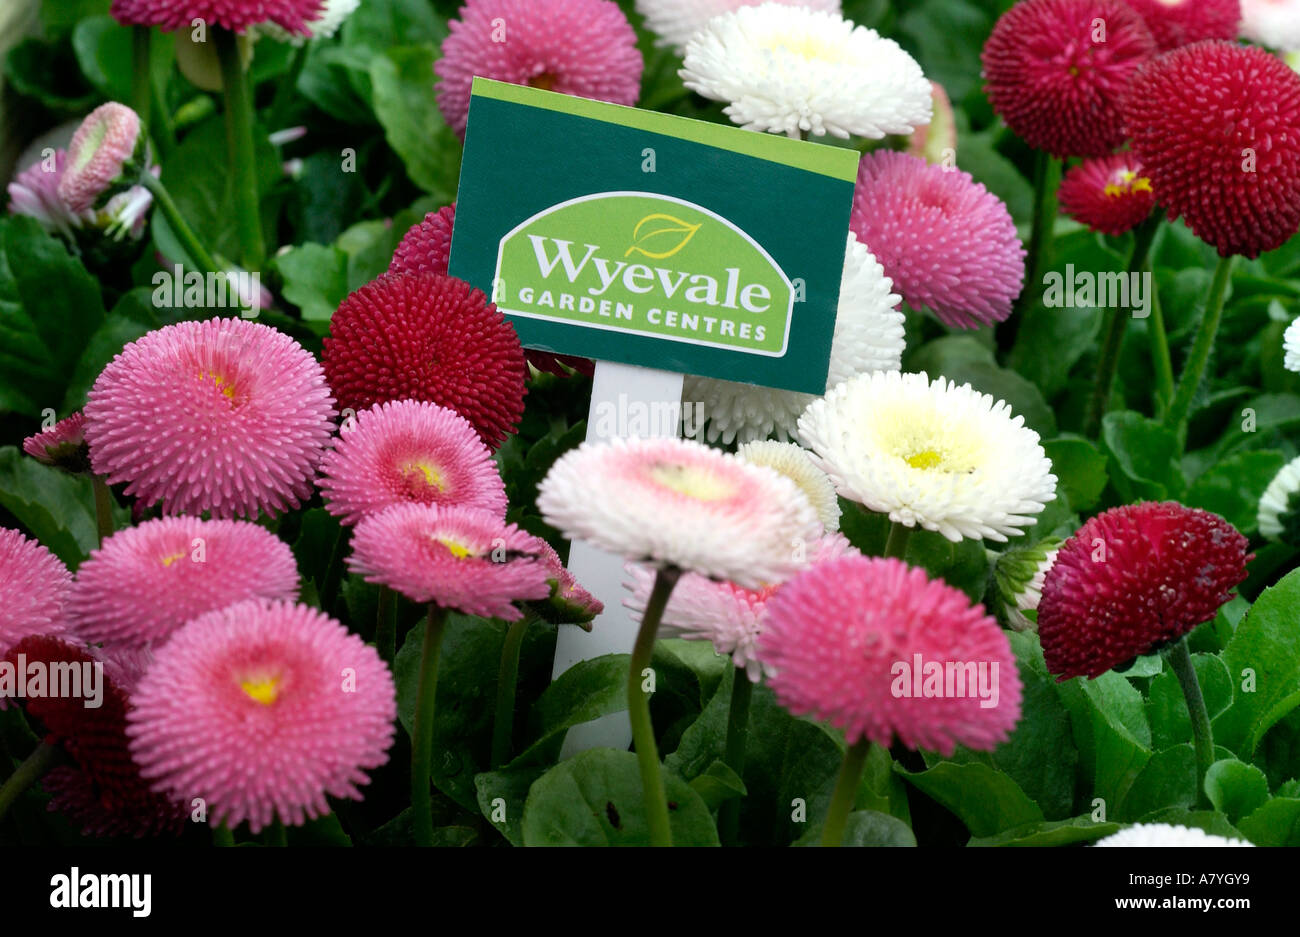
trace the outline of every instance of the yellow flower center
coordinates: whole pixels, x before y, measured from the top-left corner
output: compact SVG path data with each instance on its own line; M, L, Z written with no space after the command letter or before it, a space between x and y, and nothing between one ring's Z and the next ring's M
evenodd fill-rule
M276 677L268 676L242 680L240 686L248 697L261 704L267 706L274 704L278 699L280 679Z
M905 460L910 467L926 470L942 466L944 462L944 457L938 452L927 449L909 456Z
M447 537L438 537L434 539L442 545L457 559L463 559L475 553L471 548L460 542Z
M219 391L229 399L233 400L235 395L235 389L233 385L226 377L214 372L206 372L201 375L202 380L211 380Z
M1137 192L1153 192L1150 179L1146 177L1139 177L1137 173L1132 170L1125 169L1118 172L1112 181L1105 186L1104 193L1107 197L1119 197Z
M818 36L811 35L785 36L774 37L772 41L773 52L784 51L808 61L824 62L828 64L841 64L844 60L843 48L838 44L828 43Z
M426 461L412 461L405 464L402 468L402 473L405 478L418 483L422 480L426 486L442 491L445 487L441 475L433 465Z
M177 561L184 558L186 555L185 551L181 551L161 558L161 562L164 567L168 568Z
M696 500L705 501L722 500L731 496L734 492L734 487L729 480L719 478L714 474L693 466L670 463L659 463L650 468L650 476L658 484L671 490Z

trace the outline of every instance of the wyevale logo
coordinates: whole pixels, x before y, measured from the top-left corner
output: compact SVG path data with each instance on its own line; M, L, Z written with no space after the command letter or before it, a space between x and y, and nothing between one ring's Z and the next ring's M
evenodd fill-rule
M797 291L795 285L760 245L728 220L690 202L647 193L615 192L582 197L552 207L516 227L501 240L492 298L506 314L636 333L672 341L708 345L764 356L784 356Z

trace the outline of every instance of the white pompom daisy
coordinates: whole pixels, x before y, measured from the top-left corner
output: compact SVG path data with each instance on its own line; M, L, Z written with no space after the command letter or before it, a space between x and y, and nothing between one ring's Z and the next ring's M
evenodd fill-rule
M1200 829L1160 823L1152 824L1135 824L1107 837L1098 840L1095 845L1101 847L1253 847L1252 842L1210 834Z
M838 531L841 510L834 488L826 474L813 463L808 453L795 443L774 441L754 441L739 447L736 454L748 463L767 466L793 481L810 501L828 532Z
M1300 318L1296 318L1284 333L1283 343L1284 353L1284 367L1289 370L1300 372Z
M1000 542L1021 533L1055 496L1056 479L1038 437L1006 403L940 376L932 382L927 375L875 372L841 384L811 404L797 423L799 435L842 496L889 516L894 523L936 531L952 541L986 537Z
M322 7L320 15L307 23L311 36L292 34L273 22L268 21L255 26L256 31L278 41L289 42L296 46L301 46L310 39L321 39L333 37L345 21L356 11L362 0L322 0Z
M874 256L851 232L848 237L826 389L865 372L898 370L905 345L903 313L899 309L901 297L892 291L892 282ZM794 435L797 419L816 396L802 393L689 375L684 379L683 398L700 404L704 418L689 426L687 434L730 443L735 439L743 443L776 434L782 441Z
M584 539L609 552L659 567L670 566L755 589L780 581L807 565L806 545L822 535L822 525L813 507L795 484L773 470L688 440L660 439L617 440L606 444L585 443L561 457L540 484L537 505L544 519L572 539Z
M1278 540L1300 546L1300 457L1283 467L1267 487L1260 500L1258 514L1259 534L1269 540Z
M1242 0L1241 7L1242 17L1239 32L1241 37L1276 50L1287 52L1300 50L1300 0Z
M918 63L895 42L836 14L768 2L760 6L748 6L713 18L687 42L681 75L687 87L708 98L728 102L723 112L746 129L782 133L798 138L802 133L878 139L888 134L908 134L931 121L931 86Z
M691 36L706 25L713 17L747 6L757 5L764 0L636 0L636 9L644 19L645 27L657 36L656 45L671 46L680 55ZM771 0L784 5L795 5L838 14L841 10L841 0Z

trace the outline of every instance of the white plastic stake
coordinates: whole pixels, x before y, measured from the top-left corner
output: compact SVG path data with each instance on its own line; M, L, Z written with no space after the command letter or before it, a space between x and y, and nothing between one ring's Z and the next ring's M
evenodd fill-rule
M587 441L607 441L613 438L678 436L680 429L680 408L683 374L600 360L595 366L586 437ZM602 614L595 619L590 633L574 627L559 628L553 679L578 662L613 653L631 653L638 626L621 602L628 593L623 587L625 559L599 549L584 541L572 542L568 567L579 583L606 606ZM627 748L633 737L627 711L620 711L571 728L565 738L561 758L594 747Z

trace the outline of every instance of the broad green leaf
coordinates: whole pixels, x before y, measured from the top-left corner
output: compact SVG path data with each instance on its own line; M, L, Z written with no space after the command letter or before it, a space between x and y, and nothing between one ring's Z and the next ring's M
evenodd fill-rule
M600 749L589 750L548 770L531 786L524 810L522 829L524 845L643 846L650 842L637 756L630 752ZM718 846L717 830L707 805L690 785L668 771L663 772L674 846Z
M1290 797L1274 797L1241 819L1237 825L1243 834L1257 846L1300 846L1300 798Z
M519 768L510 768L478 774L474 780L478 803L483 816L514 846L524 846L522 824L524 807L529 790L533 783L549 769L548 765L530 765Z
M1070 713L1074 737L1079 748L1081 776L1092 781L1079 792L1085 800L1102 798L1110 811L1116 807L1151 756L1151 733L1145 717L1141 695L1123 676L1109 671L1096 680L1072 679L1059 685L1060 699Z
M733 769L721 760L715 760L705 771L698 775L690 782L690 786L702 799L710 810L715 810L726 801L746 796L746 792L743 782Z
M118 23L112 16L99 15L85 18L76 24L71 37L72 45L82 72L101 94L110 100L131 101L134 61L132 28ZM158 30L151 30L150 66L156 81L166 82L174 59L174 39L172 35Z
M1065 435L1055 439L1044 441L1043 447L1052 464L1052 469L1058 480L1058 489L1065 492L1073 509L1086 512L1096 504L1108 481L1107 458L1094 443L1080 436Z
M95 105L98 95L82 76L70 45L65 42L53 42L31 36L11 47L4 59L4 76L7 88L16 93L33 99L59 117L69 119L81 116Z
M299 308L305 320L328 323L336 309L347 295L347 255L337 247L309 243L293 247L272 261L283 279L283 296Z
M1155 810L1171 806L1194 808L1198 799L1195 754L1191 743L1174 746L1154 753L1144 766L1126 792L1120 804L1107 814L1111 819L1133 821Z
M1228 838L1246 839L1242 832L1234 826L1222 812L1211 810L1191 810L1181 807L1168 807L1142 817L1140 822L1150 824L1162 823L1199 829L1211 834Z
M67 413L77 410L85 405L88 392L103 369L126 345L142 336L152 329L151 324L116 310L128 304L120 301L117 307L103 322L95 332L86 339L83 353L72 371L60 412Z
M1191 725L1184 694L1173 670L1166 670L1153 679L1147 693L1146 712L1151 729L1154 748L1161 749L1192 740ZM1211 719L1227 708L1232 702L1232 683L1227 668L1217 655L1199 653L1192 656L1194 669Z
M915 837L910 827L895 816L870 810L855 810L848 816L843 838L838 845L849 847L913 847L917 845ZM820 845L824 823L819 822L811 827L791 845L802 847Z
M374 91L374 109L389 144L402 159L413 182L445 204L454 200L458 184L461 147L456 135L443 121L431 89L432 70L437 54L434 46L428 44L389 48L371 61L369 72Z
M1173 432L1162 425L1133 411L1118 411L1107 414L1102 420L1102 447L1110 458L1110 476L1117 490L1126 501L1161 500L1180 497L1186 485L1175 457L1177 447Z
M1221 515L1242 533L1251 536L1257 532L1259 501L1270 482L1289 460L1282 452L1275 450L1238 452L1228 457L1195 479L1183 500L1188 506L1201 508Z
M1009 776L981 763L972 762L963 764L945 761L918 773L896 768L907 782L937 801L957 816L966 826L973 837L989 837L1012 828L1043 821L1044 817L1040 808Z
M1062 846L1091 842L1119 831L1120 824L1113 822L1099 822L1092 820L1090 816L1081 816L1066 820L1037 822L1010 829L992 836L972 838L967 845L973 847L993 847L1002 846L1035 847Z
M15 517L26 530L73 570L99 543L91 479L85 476L72 476L37 462L13 446L0 447L0 505Z
M629 654L614 654L581 661L562 674L543 692L534 705L529 719L533 741L508 766L515 768L554 758L569 728L627 708L627 686Z
M1204 783L1205 791L1215 809L1221 811L1233 822L1252 813L1269 799L1268 783L1264 773L1256 767L1234 759L1223 759L1213 763L1207 771Z

